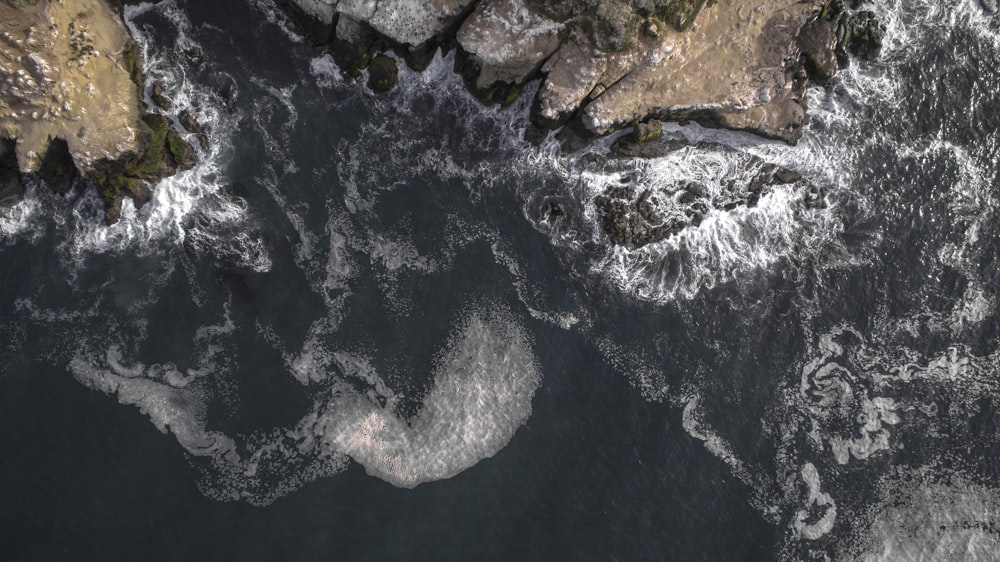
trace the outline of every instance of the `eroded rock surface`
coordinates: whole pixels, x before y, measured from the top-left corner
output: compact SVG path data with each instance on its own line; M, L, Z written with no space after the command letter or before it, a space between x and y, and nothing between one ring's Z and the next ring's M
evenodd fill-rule
M86 173L99 158L116 158L125 153L139 150L140 99L136 86L131 82L126 53L132 45L132 41L120 19L103 0L43 1L15 8L5 0L0 3L0 136L17 139L17 158L22 171L37 171L48 148L50 138L64 138L77 164Z

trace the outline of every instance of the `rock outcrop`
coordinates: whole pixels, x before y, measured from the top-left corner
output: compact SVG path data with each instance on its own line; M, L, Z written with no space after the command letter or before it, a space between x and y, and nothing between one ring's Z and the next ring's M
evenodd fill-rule
M118 15L106 0L0 0L0 142L0 200L14 201L21 179L12 180L11 167L22 173L36 173L59 194L68 192L80 175L94 181L106 204L108 222L116 222L123 197L132 196L138 205L149 199L147 183L193 165L193 150L172 128L163 116L147 115L141 100L141 74L138 50ZM161 92L153 92L158 104L169 103Z
M662 186L655 191L640 187L629 174L623 174L621 184L609 188L595 198L594 203L604 231L611 243L634 249L669 238L686 228L699 226L709 211L727 211L742 207L753 207L776 186L793 184L805 193L804 202L807 207L821 207L825 205L824 192L792 170L764 162L757 158L743 154L745 169L753 171L744 177L720 177L711 179L713 190L695 181L679 181L673 185ZM639 142L634 140L630 143L644 147L648 151L644 156L659 156L691 146L681 141L655 139ZM721 145L703 143L693 148L708 152L731 152L734 150Z
M489 102L508 103L516 99L524 82L543 78L531 111L533 123L545 130L573 122L588 135L602 135L648 119L693 120L706 125L746 131L792 143L798 141L805 118L803 95L809 79L828 81L845 62L847 52L866 59L877 55L884 31L871 12L853 12L864 0L855 0L849 9L839 0L759 0L752 5L736 0L439 0L427 3L398 0L283 0L316 42L334 41L333 53L348 76L358 76L371 59L372 50L394 49L417 69L438 46L458 47L456 65L473 92Z

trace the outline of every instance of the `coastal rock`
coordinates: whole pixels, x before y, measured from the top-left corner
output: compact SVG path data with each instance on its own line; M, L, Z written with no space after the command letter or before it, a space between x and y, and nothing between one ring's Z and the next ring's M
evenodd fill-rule
M313 14L314 21L337 30L332 54L347 76L357 76L371 59L371 50L395 49L413 68L421 68L437 46L459 48L456 66L473 92L488 102L511 103L520 93L521 84L542 77L531 111L532 126L525 133L536 140L545 137L544 131L574 122L578 125L567 140L607 134L647 119L698 122L707 126L741 130L791 143L798 141L805 119L803 98L808 79L827 81L844 65L840 51L864 58L877 56L885 30L868 11L847 17L842 0L760 0L751 6L737 0L472 0L435 0L426 4L396 0L291 0L299 13ZM363 28L379 36L375 40L364 36Z
M479 3L475 10L463 23L457 34L457 42L467 54L473 71L466 75L476 90L487 91L500 85L520 85L535 75L543 63L559 46L558 34L562 26L528 9L523 0L486 0Z
M4 141L0 167L0 198L7 203L18 199L23 191L21 173L35 173L56 193L67 194L81 175L95 183L106 207L106 221L111 224L118 219L123 198L131 197L139 207L151 198L148 183L194 165L194 150L172 129L168 117L145 113L141 100L143 82L138 48L108 0L76 0L72 2L0 2L0 118L0 138L15 140ZM153 84L150 95L155 104L167 110L172 106L161 84Z
M371 58L370 49L396 48L414 68L421 68L437 45L460 47L456 67L474 92L488 102L511 103L520 93L520 85L539 76L543 79L531 109L532 124L526 133L537 140L545 136L541 130L561 127L573 119L580 125L571 137L600 136L650 118L677 121L696 121L707 126L741 130L795 144L800 137L805 117L803 98L808 79L827 81L844 65L840 51L865 59L877 56L885 30L870 11L847 16L841 0L761 0L751 7L736 0L612 0L604 2L593 0L436 0L427 4L393 0L290 0L300 13L312 14L315 21L337 29L333 55L347 75L357 76ZM364 26L385 40L383 45L359 32Z
M829 80L836 74L840 67L837 55L838 39L838 20L819 17L807 23L802 29L798 37L798 45L801 50L804 63L811 79L822 82Z
M803 203L808 208L822 207L825 200L823 192L792 170L762 161L758 158L742 154L746 167L753 172L744 178L726 177L717 179L718 185L710 189L705 185L692 181L679 181L673 185L659 186L655 189L641 188L633 174L623 173L620 185L610 187L603 193L594 198L593 203L601 222L602 229L612 244L634 249L667 239L687 228L698 227L709 210L729 211L741 207L754 207L774 186L794 184L804 192ZM711 143L689 145L678 139L656 139L639 144L649 148L649 154L639 154L644 157L658 157L681 149L696 150L703 152L733 152L731 148ZM621 168L626 162L619 164L613 161L591 162L605 173ZM661 146L659 153L654 149Z

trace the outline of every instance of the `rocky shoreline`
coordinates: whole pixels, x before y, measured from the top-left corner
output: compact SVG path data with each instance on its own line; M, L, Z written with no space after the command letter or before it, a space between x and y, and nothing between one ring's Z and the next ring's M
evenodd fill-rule
M397 59L385 54L393 51L416 71L426 67L439 49L456 51L455 68L475 95L487 103L511 104L529 81L539 80L525 137L538 142L555 129L561 142L573 146L624 128L634 132L613 145L616 155L656 157L679 147L659 139L662 121L694 121L706 126L743 131L795 144L806 120L803 97L809 82L826 83L854 58L877 58L885 30L862 0L759 0L753 7L733 0L434 0L425 3L402 0L275 0L289 12L307 36L327 50L347 78L367 77L367 86L378 93L392 90L398 78ZM14 205L24 196L23 174L35 174L58 193L68 193L79 176L94 185L105 204L107 224L118 222L123 201L130 197L138 208L150 199L152 182L195 165L195 152L184 133L207 149L207 135L189 113L177 115L178 129L158 110L169 111L172 105L159 84L149 87L150 107L145 106L140 51L122 22L120 0L0 0L0 171L0 206ZM594 201L612 243L635 247L662 239L699 220L702 212L693 207L684 221L665 222L649 211L649 193L609 192ZM805 182L786 169L767 170L744 195L742 204L752 205L768 185ZM807 186L812 201L819 192Z
M438 48L456 50L456 67L473 93L488 103L511 104L528 81L542 80L532 106L529 138L538 140L559 127L577 136L594 137L653 120L695 121L707 126L743 131L795 144L805 121L804 92L810 81L825 83L854 56L869 59L878 56L884 31L874 14L861 8L868 0L761 0L751 6L736 0L437 0L425 4L400 0L279 0L314 42L326 46L347 77L358 77L366 67L372 75L396 74L368 65L380 51L395 51L413 69L423 69ZM376 78L377 90L384 91L391 80Z
M22 199L25 188L23 174L35 174L57 193L68 194L79 176L92 183L105 204L105 220L109 224L119 221L123 200L130 197L138 208L150 200L150 184L195 164L195 153L166 116L148 111L144 104L140 51L121 20L120 4L104 0L0 0L0 195L0 206L11 206Z
M660 139L663 121L693 121L709 127L743 131L795 145L807 120L804 96L809 83L825 84L854 59L871 60L879 55L885 29L862 0L760 0L751 6L737 0L436 0L424 5L401 0L279 0L313 42L326 47L346 78L360 78L367 68L369 88L379 93L391 89L396 79L395 60L380 53L392 50L416 71L425 67L437 49L455 50L455 67L472 93L486 103L512 104L528 81L542 81L532 104L527 140L538 142L555 129L562 147L573 150L599 136L632 127L632 133L615 141L610 157L659 157L687 147L685 142ZM753 206L775 186L794 185L807 208L825 207L825 193L793 171L754 160L755 175L744 185L721 177L722 190L712 196L700 185L677 185L656 193L632 184L624 173L621 185L609 188L592 201L609 243L633 249L664 240L689 227L697 227L709 210ZM551 201L546 211L553 223L571 220L563 202ZM693 148L714 151L729 150L716 144Z

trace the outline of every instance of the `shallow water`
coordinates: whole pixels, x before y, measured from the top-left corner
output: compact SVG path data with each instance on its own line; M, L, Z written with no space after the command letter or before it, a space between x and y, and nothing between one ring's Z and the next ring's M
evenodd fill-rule
M467 95L444 54L421 74L402 71L398 88L384 98L339 78L330 60L297 36L292 25L268 2L170 0L127 7L127 20L144 47L148 76L209 127L210 146L195 169L163 181L143 210L126 207L120 224L103 228L98 200L83 187L63 199L33 184L26 201L0 215L0 350L0 434L4 551L9 559L489 560L992 560L996 555L1000 476L993 461L998 451L997 222L1000 22L973 0L949 6L918 0L876 2L890 29L881 61L851 66L828 88L809 91L810 125L796 148L696 126L667 126L667 134L722 143L732 149L685 149L659 159L593 166L589 154L608 150L604 141L576 155L520 142L530 95L506 109L484 107ZM776 188L752 208L713 208L699 227L631 252L606 244L591 198L624 179L664 197L691 181L713 194L756 173L752 156L796 170L826 192L826 208L808 209L799 190ZM570 216L556 222L545 212L551 200L563 202Z

